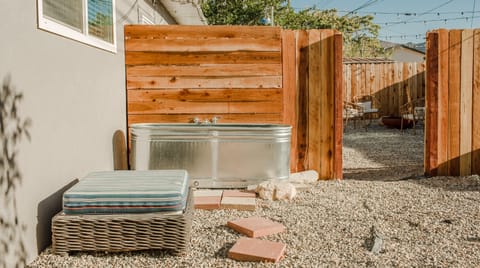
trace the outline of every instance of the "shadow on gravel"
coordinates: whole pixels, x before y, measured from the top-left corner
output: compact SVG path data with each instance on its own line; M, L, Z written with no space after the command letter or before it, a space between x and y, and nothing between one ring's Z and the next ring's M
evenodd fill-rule
M234 243L233 242L231 243L226 243L214 254L215 258L219 258L224 259L222 258L227 258L228 252L229 249L233 247Z
M465 192L480 192L480 175L471 175L473 176L459 177L434 177L417 180L411 180L410 182L418 184L426 187L435 188L441 188L446 191Z

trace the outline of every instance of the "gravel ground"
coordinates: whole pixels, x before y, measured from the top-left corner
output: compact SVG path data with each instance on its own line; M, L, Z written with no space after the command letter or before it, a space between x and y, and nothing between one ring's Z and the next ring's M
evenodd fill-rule
M272 267L320 267L324 266L347 267L480 267L480 176L422 178L423 146L423 133L417 130L415 135L411 129L402 133L396 130L387 130L374 125L367 130L349 130L345 133L344 148L345 181L323 181L308 189L300 191L294 201L286 202L257 200L256 212L246 212L231 210L204 211L200 210L195 211L190 248L187 255L180 257L173 257L164 252L140 252L116 254L94 253L76 253L66 257L55 256L48 248L29 266L34 267ZM283 223L288 231L264 239L286 243L287 247L285 258L277 264L238 262L226 258L226 252L241 235L224 226L227 221L254 215L262 216ZM375 254L370 251L372 244L372 227L381 239L380 253Z

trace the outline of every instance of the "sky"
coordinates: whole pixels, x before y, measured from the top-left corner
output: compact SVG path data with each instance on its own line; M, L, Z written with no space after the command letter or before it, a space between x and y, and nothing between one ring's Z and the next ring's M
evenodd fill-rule
M344 15L357 9L357 15L367 15L369 14L374 16L374 22L382 26L378 37L382 40L398 43L420 43L425 41L425 34L429 31L442 28L451 29L480 28L480 0L291 0L291 6L297 10L309 7L315 6L320 9L336 9L340 15Z

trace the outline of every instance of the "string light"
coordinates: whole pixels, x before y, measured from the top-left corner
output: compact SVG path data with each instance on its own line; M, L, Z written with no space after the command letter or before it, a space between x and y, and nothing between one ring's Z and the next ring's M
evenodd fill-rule
M469 17L459 17L443 18L439 19L421 20L414 20L404 21L384 22L377 22L376 24L388 26L386 25L389 25L408 24L413 23L422 23L426 24L428 22L440 22L442 21L446 23L449 21L462 20L467 19L468 21ZM473 16L471 17L472 19L476 18L480 18L480 16Z

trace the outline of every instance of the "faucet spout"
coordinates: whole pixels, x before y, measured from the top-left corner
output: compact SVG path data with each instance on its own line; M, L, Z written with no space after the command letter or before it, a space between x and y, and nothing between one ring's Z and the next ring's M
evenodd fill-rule
M211 124L217 124L219 117L215 116L211 119Z

